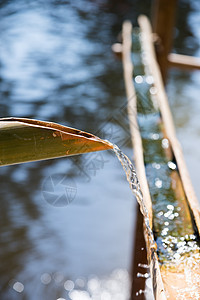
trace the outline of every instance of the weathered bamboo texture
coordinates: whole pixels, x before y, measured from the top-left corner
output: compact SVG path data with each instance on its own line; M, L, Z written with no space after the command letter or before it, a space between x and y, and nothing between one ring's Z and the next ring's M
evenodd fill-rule
M141 189L143 193L145 204L148 209L151 227L152 227L152 210L151 199L148 185L145 172L143 153L142 142L137 121L137 101L136 94L133 83L133 67L130 54L131 51L132 39L131 37L132 27L131 23L127 21L123 25L123 32L122 30L123 38L123 44L122 55L124 70L124 75L126 90L128 101L128 112L130 123L130 128L132 140L134 146L134 150L135 162L138 176L141 185ZM148 257L150 265L150 269L152 280L155 299L163 300L167 299L164 292L164 288L160 272L157 254L156 255L155 249L149 249L149 243L146 232L145 237L147 245Z

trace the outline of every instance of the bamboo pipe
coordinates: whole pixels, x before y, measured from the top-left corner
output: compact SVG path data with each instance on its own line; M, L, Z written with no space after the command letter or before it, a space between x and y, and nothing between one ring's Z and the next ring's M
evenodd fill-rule
M15 164L26 162L42 160L53 158L62 157L97 151L112 149L112 144L101 139L91 134L72 128L51 122L46 122L38 120L19 118L4 118L0 120L0 166Z
M182 55L174 53L172 53L168 55L168 59L169 67L175 67L179 68L186 69L200 70L200 58L196 57L194 57L186 55Z
M194 191L189 175L184 159L181 147L179 141L177 140L173 120L169 106L167 97L162 79L161 73L156 59L156 56L152 39L152 31L150 23L146 16L139 16L138 20L143 36L143 46L147 55L147 60L150 71L154 79L154 83L157 90L158 97L159 107L166 131L166 134L170 142L174 154L176 159L184 189L189 205L194 216L195 221L199 234L200 232L200 213L199 204Z

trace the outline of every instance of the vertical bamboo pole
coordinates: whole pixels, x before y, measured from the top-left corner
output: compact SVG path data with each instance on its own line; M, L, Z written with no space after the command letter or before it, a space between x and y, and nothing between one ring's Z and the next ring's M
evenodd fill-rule
M132 32L132 27L131 22L127 21L123 23L122 35L123 37L122 56L124 72L124 76L126 92L128 100L128 114L130 125L130 129L132 142L134 146L135 162L136 167L138 176L140 182L141 188L143 195L146 208L147 206L150 221L150 225L152 228L152 207L151 198L145 171L143 152L142 141L137 120L137 100L136 93L133 82L133 65L131 59L131 52L132 40L131 36ZM154 295L156 300L166 300L164 288L160 272L157 254L154 249L150 249L149 244L148 236L145 228L143 228L146 245L152 280ZM137 244L140 245L143 243L143 235L141 238L142 225L141 214L138 212L137 216L138 218L136 227L137 233L135 240L135 248L133 267L136 266L136 268L134 271L134 276L137 271L138 267L138 260L144 258L139 258L141 250ZM132 294L132 299L138 299L135 294L137 281L133 281Z
M176 8L177 4L177 0L155 0L153 1L152 10L152 23L153 31L158 37L158 42L156 50L157 50L157 58L160 68L162 76L164 83L166 82L167 71L168 67L168 54L170 53L172 45L173 39L173 35L175 22Z

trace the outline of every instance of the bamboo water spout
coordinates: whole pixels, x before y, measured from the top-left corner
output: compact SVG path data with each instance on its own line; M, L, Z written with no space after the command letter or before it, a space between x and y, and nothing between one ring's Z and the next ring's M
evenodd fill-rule
M85 153L104 150L112 149L112 145L105 141L89 133L54 123L31 119L19 118L2 118L0 121L0 166L16 164L26 162L42 160L53 158L70 156Z

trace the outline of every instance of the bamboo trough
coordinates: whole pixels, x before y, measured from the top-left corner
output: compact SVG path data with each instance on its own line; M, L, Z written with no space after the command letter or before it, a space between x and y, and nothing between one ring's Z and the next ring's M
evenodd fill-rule
M142 47L145 53L146 70L153 76L154 82L154 86L157 91L156 97L161 118L164 125L164 135L168 140L171 148L166 152L166 156L175 158L179 175L173 180L177 180L177 185L175 191L177 197L185 197L188 207L190 216L188 216L192 221L194 231L199 239L200 227L200 213L199 204L194 192L185 163L180 145L176 137L175 130L161 74L156 58L153 41L153 35L150 23L147 17L141 15L138 20L140 30L142 37L141 41ZM146 243L147 254L152 282L154 297L159 300L174 299L200 299L200 260L196 261L196 266L191 268L190 275L186 274L183 266L169 264L164 268L155 249L150 249L147 234L144 227L144 235ZM131 57L132 41L132 27L131 22L127 21L123 23L122 36L123 41L122 48L122 58L123 64L125 85L128 102L128 112L132 142L134 150L135 163L143 194L145 203L148 210L151 227L153 228L153 213L152 202L149 185L146 174L142 139L138 123L137 112L137 96L133 80L133 70L134 68Z

